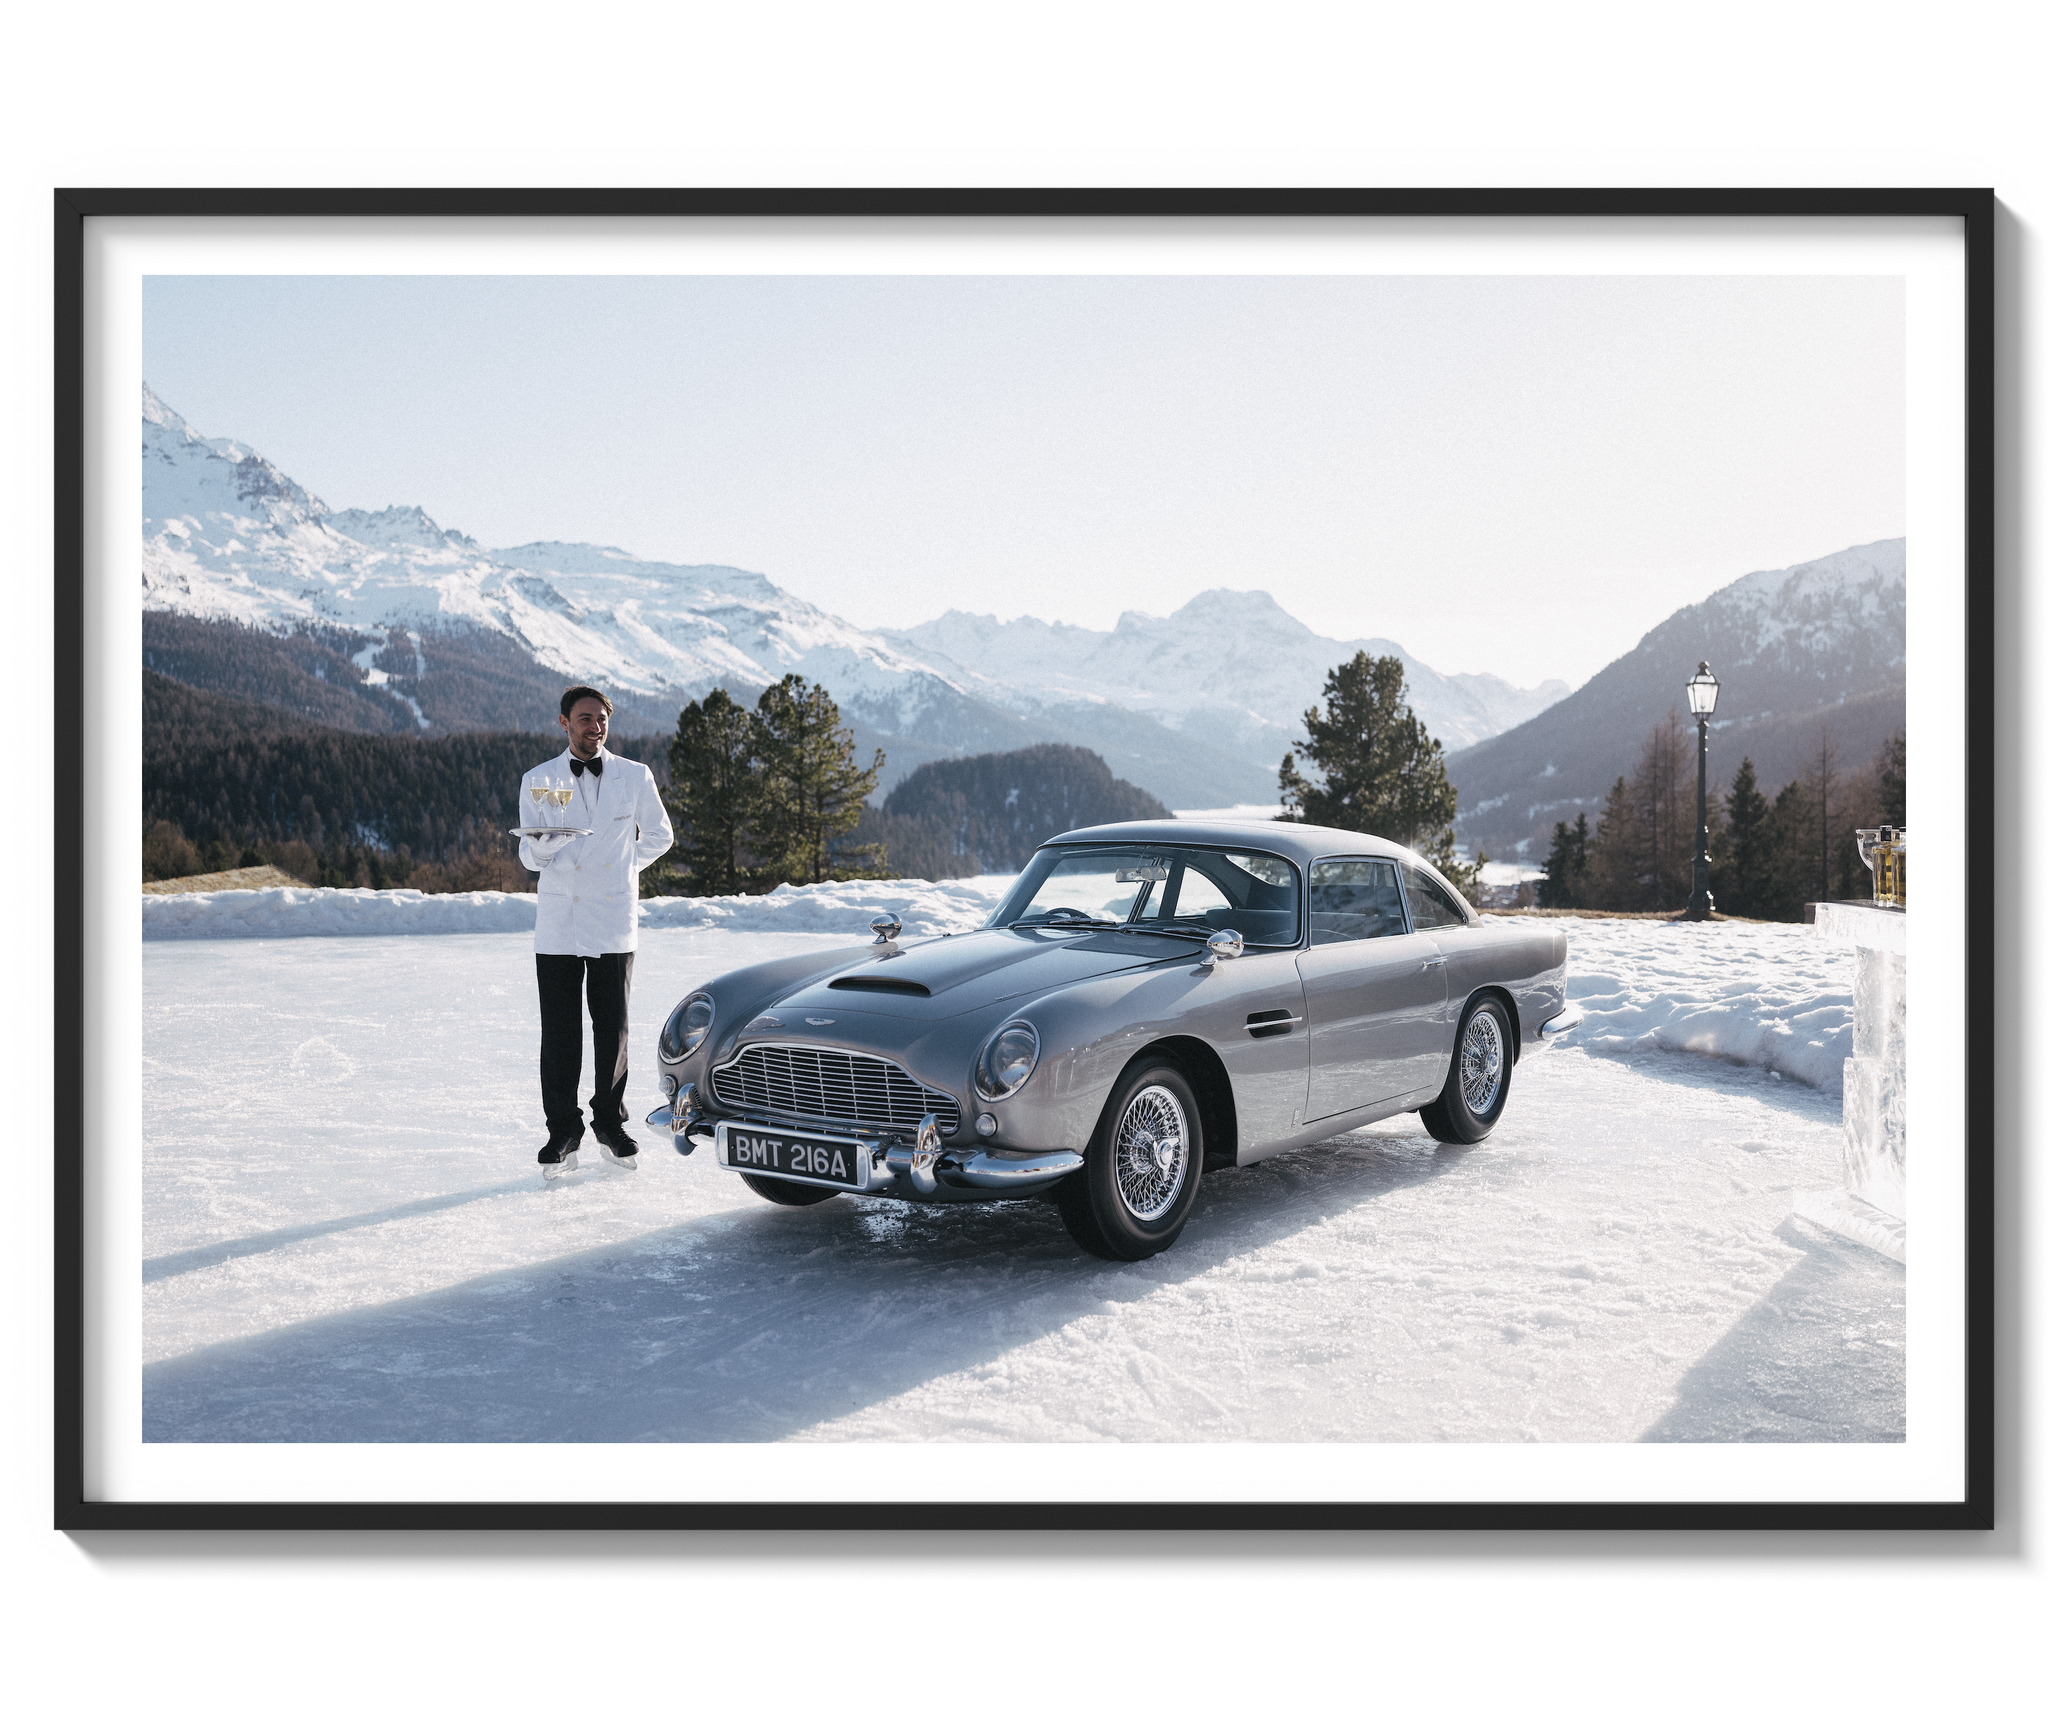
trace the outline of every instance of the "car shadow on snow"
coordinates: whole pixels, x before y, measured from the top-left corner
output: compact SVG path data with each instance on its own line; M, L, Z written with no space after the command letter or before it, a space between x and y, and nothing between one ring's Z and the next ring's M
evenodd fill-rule
M141 1280L147 1284L230 1261L272 1251L311 1239L379 1225L482 1200L525 1194L531 1189L530 1176L469 1190L417 1199L377 1210L266 1231L143 1259Z
M1644 1442L1901 1442L1906 1435L1906 1268L1873 1251L1788 1217L1775 1234L1805 1256L1682 1377L1674 1406L1641 1436Z
M381 1305L331 1314L145 1366L143 1436L149 1442L746 1442L778 1440L1000 1356L1070 1324L1218 1269L1365 1202L1465 1168L1473 1148L1437 1147L1417 1128L1346 1135L1265 1163L1206 1176L1188 1228L1172 1250L1139 1264L1110 1264L1078 1252L1048 1202L928 1207L844 1197L813 1208L724 1210L666 1230Z

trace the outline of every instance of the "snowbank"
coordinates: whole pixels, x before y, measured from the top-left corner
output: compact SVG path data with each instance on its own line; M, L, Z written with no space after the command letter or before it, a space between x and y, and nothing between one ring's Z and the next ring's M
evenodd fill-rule
M1628 920L1561 920L1568 939L1567 994L1588 1016L1565 1040L1595 1052L1626 1053L1656 1049L1706 1054L1756 1066L1837 1094L1852 1044L1854 950L1824 943L1803 926L1723 923L1700 925Z
M535 923L536 896L492 891L430 895L411 890L321 889L299 887L143 896L144 939L250 937L273 938L531 931ZM905 881L832 883L803 887L784 885L764 897L654 898L641 902L640 921L644 928L695 928L743 931L865 934L871 917L891 910L902 916L906 936L966 931L980 926L1013 878L994 876L941 882Z
M867 933L870 919L890 910L902 917L906 937L979 929L1015 878L1011 875L957 879L944 882L904 881L831 883L799 887L784 884L765 897L666 897L641 903L641 922L644 927L714 928L759 932Z
M142 897L144 939L180 938L348 936L532 930L535 922L535 897L490 891L429 895L413 890L334 889L281 887Z

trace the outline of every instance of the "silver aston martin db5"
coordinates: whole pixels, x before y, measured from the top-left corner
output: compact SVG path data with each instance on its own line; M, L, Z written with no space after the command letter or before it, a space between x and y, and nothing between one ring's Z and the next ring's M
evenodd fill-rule
M682 999L658 1042L665 1104L648 1118L686 1155L703 1144L765 1200L801 1207L845 1193L931 1203L1052 1197L1077 1244L1106 1259L1139 1260L1172 1245L1187 1220L1203 1171L1245 1164L1411 1110L1439 1142L1477 1143L1500 1121L1522 1047L1565 1015L1565 936L1541 921L1481 922L1444 878L1410 849L1357 833L1296 824L1154 821L1075 830L1042 845L981 930L901 944L897 919L877 918L875 943L761 963L729 973Z

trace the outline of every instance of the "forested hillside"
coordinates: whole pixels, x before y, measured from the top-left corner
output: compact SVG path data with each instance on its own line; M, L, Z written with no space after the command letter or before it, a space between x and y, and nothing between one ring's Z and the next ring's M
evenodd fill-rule
M1738 760L1748 755L1761 788L1770 793L1799 775L1825 727L1845 757L1866 759L1906 723L1906 544L1901 538L1845 550L1795 567L1749 574L1668 618L1574 693L1525 723L1446 758L1459 798L1458 834L1469 848L1537 860L1552 823L1584 811L1596 817L1612 781L1630 771L1643 736L1673 708L1684 713L1686 682L1704 658L1721 684L1710 740L1709 779L1728 789Z
M1151 793L1115 776L1098 753L1072 745L1042 744L1020 749L923 764L890 793L881 808L890 831L863 823L862 838L889 840L891 867L912 875L933 876L1016 871L1044 840L1072 829L1125 820L1169 817L1173 814ZM914 867L906 862L916 849L925 862ZM940 863L959 867L939 871Z
M559 733L382 734L341 731L272 707L187 686L144 670L143 805L145 826L174 824L203 860L209 852L231 864L249 851L311 882L424 885L441 877L414 878L415 868L429 863L450 877L475 877L464 886L524 887L511 839L501 833L521 820L513 801L523 771L562 750ZM658 739L628 736L611 741L612 750L646 763L666 780L666 745Z
M523 820L514 798L521 774L562 749L559 734L503 732L437 734L350 732L273 705L202 690L145 669L143 727L145 876L179 876L260 860L314 883L335 886L522 889L531 885L504 830ZM890 874L937 878L1016 870L1048 836L1097 823L1172 815L1158 799L1114 775L1099 755L1078 746L1048 744L921 765L879 808L867 806L851 841L885 845L881 866ZM671 763L665 737L614 735L609 748L648 765L666 788ZM669 887L650 874L646 888Z
M305 622L281 633L172 612L144 611L143 667L192 687L278 708L334 728L367 733L510 732L547 721L569 676L539 666L509 640L486 630L416 626L410 632L382 626L369 632ZM615 692L615 732L666 732L675 717L666 704Z

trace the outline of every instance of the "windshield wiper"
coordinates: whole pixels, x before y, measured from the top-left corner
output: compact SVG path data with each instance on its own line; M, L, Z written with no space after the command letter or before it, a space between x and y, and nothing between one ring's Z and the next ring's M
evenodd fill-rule
M1034 914L1011 921L1011 928L1040 924L1047 928L1069 928L1197 938L1206 941L1210 928L1163 921L1117 921L1086 916L1067 908L1059 918L1048 914Z

